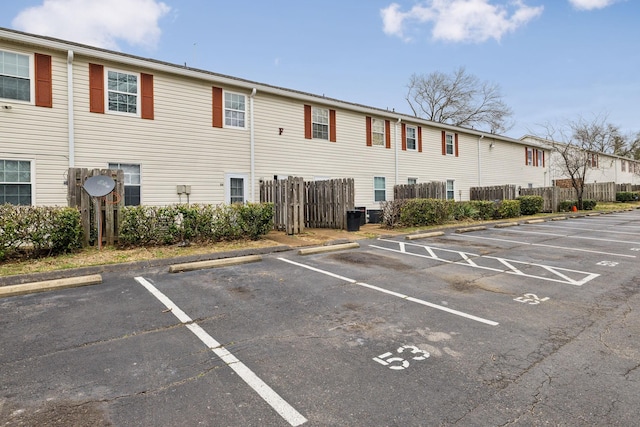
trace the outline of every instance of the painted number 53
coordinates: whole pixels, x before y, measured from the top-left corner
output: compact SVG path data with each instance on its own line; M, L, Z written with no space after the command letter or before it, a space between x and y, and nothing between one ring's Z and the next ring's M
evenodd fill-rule
M402 370L408 368L410 364L408 360L402 357L396 356L392 352L388 352L373 358L373 360L393 370ZM430 355L429 353L414 346L410 345L405 345L398 348L396 352L400 355L406 352L408 356L414 355L409 360L420 361L427 359Z

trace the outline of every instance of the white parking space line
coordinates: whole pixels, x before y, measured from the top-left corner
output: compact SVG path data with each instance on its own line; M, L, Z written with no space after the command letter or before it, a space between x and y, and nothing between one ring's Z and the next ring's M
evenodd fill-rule
M606 242L611 242L636 245L640 245L640 242L626 241L621 240L617 239L611 239L599 238L584 236L580 236L565 234L552 233L550 232L518 230L512 228L507 232L512 233L531 234L565 238L574 239L590 240ZM504 229L487 229L494 232L504 232ZM538 227L539 225L535 226Z
M577 248L535 243L508 239L498 238L493 238L481 236L471 235L465 235L464 237L460 236L455 236L457 241L459 239L463 240L467 238L497 241L508 243L514 243L516 244L533 246L544 247L569 251L574 251L598 254L620 257L633 258L637 257L633 255L614 253Z
M590 281L600 276L599 274L534 263L532 263L499 257L478 255L466 252L411 243L401 243L393 240L383 239L377 239L380 241L399 244L399 249L395 249L376 245L370 245L370 247L392 252L418 257L430 259L446 263L461 265L503 273L510 274L542 280L568 284L576 286L581 286ZM514 265L518 265L530 268L537 268L541 273L550 274L554 277L524 273ZM412 252L406 250L407 245L429 252L429 255ZM460 260L442 258L436 253L442 253L453 257L458 256ZM481 260L483 264L491 263L499 267L495 267L478 264ZM476 261L470 261L472 256ZM506 270L499 266L506 266ZM578 278L571 278L570 275ZM437 256L432 256L435 252Z
M265 383L246 366L198 325L183 311L165 295L152 284L142 277L135 277L135 280L143 286L172 312L178 319L182 323L193 333L210 349L244 380L247 384L285 420L292 426L299 426L308 420L298 412Z
M316 272L327 275L331 277L338 278L349 283L387 294L416 303L472 320L493 326L496 326L500 323L455 310L419 299L397 292L386 289L376 286L361 282L323 270L304 264L293 261L283 258L277 258L280 260L290 264Z
M573 230L584 231L594 232L595 231L600 231L604 232L608 234L620 234L627 235L640 236L640 233L634 232L630 232L610 230L606 229L607 230L599 230L592 228L575 227L563 225L564 226L559 226L548 224L540 224L535 226L537 227L556 228Z

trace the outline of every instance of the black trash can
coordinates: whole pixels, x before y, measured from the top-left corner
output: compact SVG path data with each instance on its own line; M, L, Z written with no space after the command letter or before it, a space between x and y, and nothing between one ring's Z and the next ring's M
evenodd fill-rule
M360 226L362 226L366 224L367 216L366 211L366 207L355 207L355 210L357 210L361 212L360 219Z
M351 232L355 231L359 231L360 227L360 220L362 212L359 210L348 210L347 213L347 231Z

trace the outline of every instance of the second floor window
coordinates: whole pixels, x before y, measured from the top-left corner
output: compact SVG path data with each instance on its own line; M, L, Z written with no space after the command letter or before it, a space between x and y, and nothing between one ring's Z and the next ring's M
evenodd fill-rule
M22 101L31 101L31 87L30 64L30 60L29 56L0 50L0 98Z
M133 114L138 114L138 75L110 70L107 73L107 89L108 111Z
M246 108L245 95L225 92L224 98L225 118L225 126L234 127L245 128L245 116Z
M453 155L455 154L454 145L454 135L447 132L446 137L446 154L449 155Z
M312 107L312 137L315 139L320 139L329 140L329 110L327 109Z
M373 118L371 122L372 126L371 127L372 136L371 134L371 142L373 146L385 146L385 121L383 120Z
M408 150L416 150L417 132L417 131L416 127L411 126L407 126L406 129L406 145Z

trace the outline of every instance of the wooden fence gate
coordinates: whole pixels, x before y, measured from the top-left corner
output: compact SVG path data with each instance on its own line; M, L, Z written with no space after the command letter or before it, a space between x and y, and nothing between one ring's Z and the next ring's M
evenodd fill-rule
M517 191L515 185L505 185L501 186L479 187L471 187L470 192L470 200L489 200L493 201L498 200L514 200L517 196Z
M315 228L323 228L346 229L346 211L354 209L355 192L353 179L339 179L305 182L303 178L297 177L290 177L285 180L267 181L260 183L260 202L274 203L274 228L285 231L289 234L298 234L304 231L304 227Z
M431 181L433 182L410 184L402 184L394 186L394 199L397 200L403 199L424 198L440 199L445 200L447 196L446 189L446 182Z
M94 242L97 246L98 226L96 211L97 206L101 210L102 226L102 244L112 245L117 242L120 218L119 211L124 205L124 172L120 170L68 168L68 206L79 208L84 233L83 244L87 246ZM115 189L105 197L91 197L83 187L85 181L89 178L96 175L110 176L115 182ZM91 235L94 230L95 234Z

